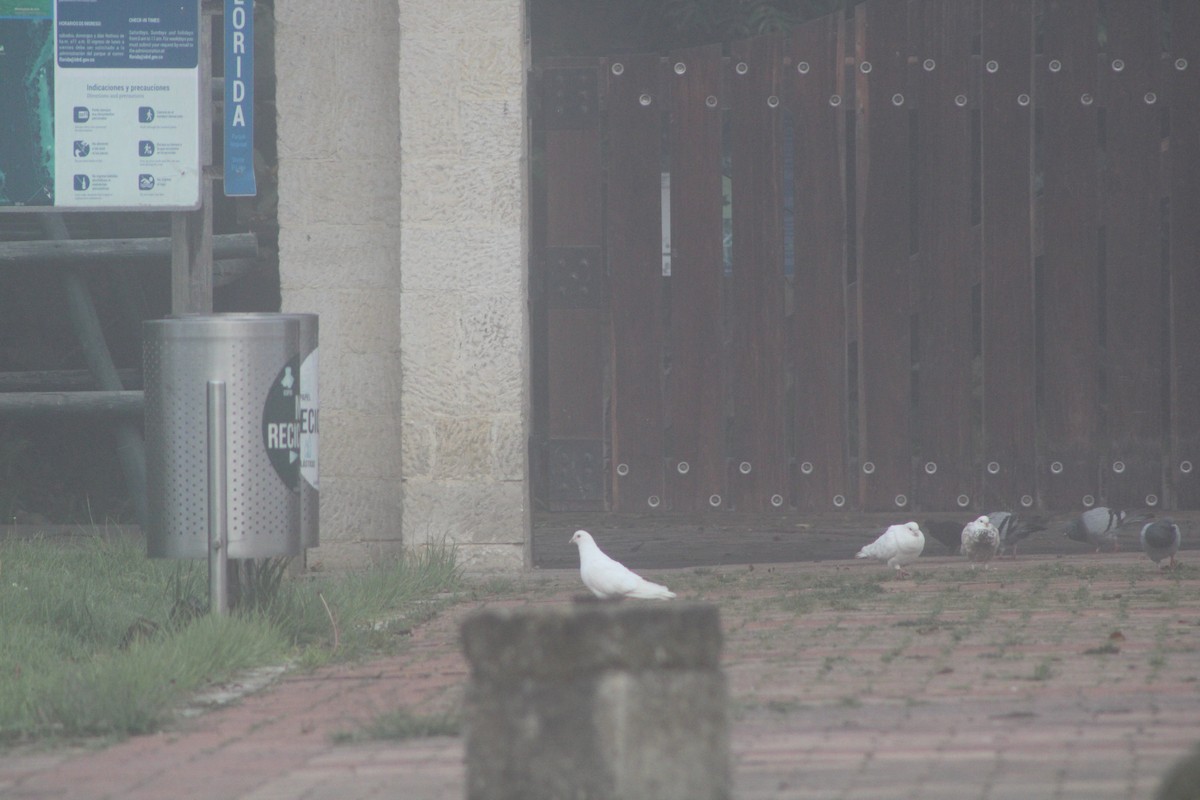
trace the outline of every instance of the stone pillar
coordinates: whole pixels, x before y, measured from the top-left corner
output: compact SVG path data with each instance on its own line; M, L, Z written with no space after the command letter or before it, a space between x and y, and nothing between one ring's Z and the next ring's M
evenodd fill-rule
M527 126L526 97L528 51L523 0L406 0L400 3L400 272L399 336L401 371L402 534L406 547L446 540L456 545L458 563L471 571L521 570L526 564L531 526L528 483L529 393Z
M726 683L719 664L721 636L716 606L681 603L648 605L626 602L586 602L563 608L486 609L468 618L462 627L463 645L471 670L465 709L467 800L556 800L582 798L589 800L719 800L731 795Z

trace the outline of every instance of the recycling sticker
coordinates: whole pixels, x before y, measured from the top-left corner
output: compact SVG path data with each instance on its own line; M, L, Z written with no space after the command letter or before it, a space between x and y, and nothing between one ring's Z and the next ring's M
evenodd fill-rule
M287 487L294 491L299 491L300 469L300 413L301 409L300 372L300 360L298 355L287 362L272 384L264 404L262 425L264 445L270 462Z

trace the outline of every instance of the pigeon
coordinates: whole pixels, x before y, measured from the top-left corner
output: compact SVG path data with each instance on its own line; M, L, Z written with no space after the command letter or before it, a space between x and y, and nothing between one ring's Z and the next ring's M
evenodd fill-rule
M990 521L986 514L965 525L961 532L961 553L971 561L973 567L981 563L986 565L998 551L1000 546L1000 535L998 530Z
M597 597L603 599L617 598L658 599L666 600L677 596L666 587L646 580L602 552L590 534L584 530L577 530L570 541L578 546L580 557L580 575L585 586Z
M1106 545L1111 546L1113 553L1120 550L1119 529L1138 523L1144 522L1153 515L1144 510L1132 513L1100 506L1081 513L1066 529L1065 534L1070 540L1091 543L1098 553Z
M915 562L922 553L925 543L925 537L917 523L911 521L902 525L892 525L872 543L865 546L856 554L856 558L875 558L896 569L899 575L906 576L910 575L902 566Z
M1016 545L1021 541L1031 536L1033 533L1046 530L1045 522L1039 518L1027 519L1005 511L997 511L988 514L989 520L998 530L1000 537L1000 553L1009 553L1015 559Z
M1165 558L1169 558L1169 567L1173 569L1175 565L1175 555L1180 547L1181 535L1179 527L1170 519L1165 518L1147 523L1141 530L1140 539L1142 547L1149 558L1162 568L1160 562Z
M926 520L921 526L924 532L936 540L954 554L959 553L961 545L961 535L965 522L953 520Z

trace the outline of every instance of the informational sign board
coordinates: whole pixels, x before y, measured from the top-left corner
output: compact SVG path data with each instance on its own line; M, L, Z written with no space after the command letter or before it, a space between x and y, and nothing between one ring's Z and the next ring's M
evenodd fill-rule
M176 210L198 208L201 199L199 64L199 0L0 0L0 179L0 210Z

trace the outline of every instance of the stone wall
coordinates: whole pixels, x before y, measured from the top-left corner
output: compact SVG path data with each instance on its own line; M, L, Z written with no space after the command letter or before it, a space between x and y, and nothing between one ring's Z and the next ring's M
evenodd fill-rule
M403 391L402 421L404 538L415 544L445 537L457 542L467 566L523 566L529 522L526 432L528 413L525 221L526 217L524 12L522 0L402 0L400 7L400 83L402 267L400 333Z
M525 49L523 0L369 0L341 5L298 0L276 5L276 56L279 157L280 274L284 311L316 311L321 319L321 546L309 558L329 566L359 565L382 552L446 537L459 544L465 564L481 567L523 566L529 525L527 493L527 337L525 271Z

